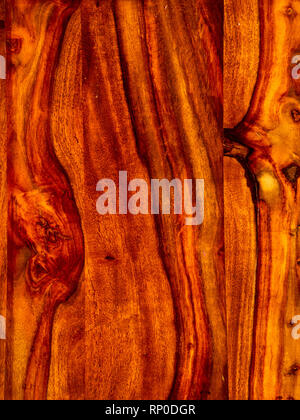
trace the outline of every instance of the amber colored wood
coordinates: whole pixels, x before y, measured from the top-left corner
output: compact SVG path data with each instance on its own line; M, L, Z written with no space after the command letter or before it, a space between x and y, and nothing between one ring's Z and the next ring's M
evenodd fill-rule
M241 275L241 298L244 321L240 325L228 323L229 339L233 345L229 355L229 391L231 398L270 399L299 399L299 366L300 348L291 336L291 318L300 312L297 262L299 257L298 235L299 217L299 196L298 189L300 128L295 115L300 111L298 82L292 79L291 68L291 59L299 50L300 5L298 1L272 0L246 2L249 10L247 25L243 20L240 26L228 24L239 21L238 2L228 0L226 8L227 14L227 50L225 47L225 62L228 68L227 73L233 75L231 83L227 77L225 100L227 104L227 127L232 127L234 122L235 128L226 131L226 153L241 162L248 180L248 186L241 186L241 181L235 181L229 185L230 191L242 190L236 204L251 190L256 213L256 223L257 247L249 245L253 232L253 217L249 218L247 241L234 252L236 237L230 242L228 235L226 243L227 277L227 294L232 298L235 288L237 265L243 267ZM235 54L228 49L237 33L238 39L245 39L249 34L249 22L255 24L252 33L256 33L257 11L259 20L260 44L254 36L239 54L241 70L235 71L238 62L232 67L229 59ZM243 341L246 345L246 353L242 366L236 364L236 350L241 347ZM250 101L249 92L253 77L251 71L255 69L256 56L259 60L256 84ZM240 213L225 194L225 208L236 218ZM234 106L230 110L232 96L236 91L236 85L240 96L241 110ZM236 375L240 376L241 368L249 385L242 383L243 389L236 389ZM256 272L255 299L253 305L253 268ZM224 175L229 179L233 163L229 163ZM238 233L245 232L245 227L238 226ZM244 205L245 213L250 210L252 205ZM240 254L242 248L248 251L245 255ZM230 225L226 235L232 234ZM242 120L238 123L237 116L243 116ZM228 309L230 320L232 305ZM251 347L251 364L248 352ZM248 288L247 298L243 297ZM253 335L253 342L250 336L250 330ZM253 318L253 329L250 323Z
M255 304L256 280L256 264L257 252L256 247L255 210L252 201L251 191L248 186L244 168L236 160L226 157L224 161L224 168L225 226L225 248L226 286L227 330L228 356L228 373L230 400L244 400L249 398L249 388L253 335L254 314L253 309Z
M7 80L7 100L10 105L8 113L8 180L9 202L8 269L9 288L10 326L9 336L7 340L7 352L12 359L10 369L7 374L6 398L46 399L51 353L52 327L57 306L66 301L75 291L82 271L84 258L83 239L79 216L73 197L72 190L66 173L55 155L51 134L50 121L52 85L62 37L70 15L76 10L77 2L34 2L25 0L11 2L8 8L8 17L9 33L7 58L9 69Z
M127 1L94 0L70 1L15 0L6 4L9 72L7 81L8 121L9 230L8 241L8 313L9 323L6 356L5 399L228 399L224 260L222 105L222 2L205 0ZM183 216L142 216L122 215L100 217L96 211L96 183L102 178L118 179L119 170L128 170L128 178L142 178L150 182L150 178L205 178L206 219L201 227L185 227Z
M181 399L282 400L300 399L300 345L291 336L293 315L300 314L299 263L299 102L300 82L291 78L291 58L300 52L300 2L296 0L224 0L216 0L13 0L0 3L0 54L7 54L7 81L0 80L0 315L7 317L7 340L0 340L0 399L13 400ZM200 227L185 227L183 216L99 216L96 211L96 183L102 178L118 179L119 170L127 170L129 179L174 178L205 178L205 223Z

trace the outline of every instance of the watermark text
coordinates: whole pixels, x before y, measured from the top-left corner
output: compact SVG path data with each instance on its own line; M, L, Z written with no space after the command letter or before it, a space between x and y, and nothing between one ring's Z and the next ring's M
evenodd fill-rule
M133 179L128 184L128 175L127 171L119 171L119 192L115 182L111 179L103 179L98 182L96 189L98 192L102 192L101 196L98 198L96 206L97 210L100 215L114 215L119 214L146 215L150 214L155 215L161 214L166 215L170 215L172 210L177 215L185 214L185 224L189 226L197 226L202 224L204 219L204 179L185 179L183 182L179 179L174 179L170 181L166 179L152 179L150 187L151 189L150 195L148 183L143 179ZM132 193L129 198L129 193Z

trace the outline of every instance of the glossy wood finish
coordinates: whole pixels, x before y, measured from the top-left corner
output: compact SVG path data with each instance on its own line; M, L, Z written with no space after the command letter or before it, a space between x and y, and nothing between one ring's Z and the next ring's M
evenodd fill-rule
M0 205L2 212L0 227L0 314L7 317L7 340L0 340L0 399L92 399L219 399L286 400L299 399L300 344L292 338L291 318L300 313L299 293L299 117L299 82L292 78L292 57L300 52L300 2L295 0L219 0L13 0L0 3L0 53L5 53L5 37L8 71L6 81L1 81ZM200 227L185 226L184 216L120 215L101 216L96 212L97 181L108 177L118 183L118 173L123 170L128 171L128 179L205 178L205 221Z
M222 4L218 1L213 8L207 1L85 1L75 2L18 0L7 4L9 76L7 80L8 128L9 220L8 317L7 362L5 399L189 399L226 398L226 375L225 292L223 256L222 111ZM202 227L187 227L183 216L99 216L96 211L96 183L102 178L118 179L119 170L127 170L129 179L142 178L150 182L150 178L206 178L206 199L210 204ZM215 64L207 73L212 60Z
M299 366L300 346L291 336L291 319L300 312L299 293L299 276L297 264L299 257L298 235L299 217L299 193L298 188L300 127L296 117L300 110L299 95L299 82L292 78L292 58L299 50L300 5L298 1L266 0L261 2L243 2L243 8L248 11L247 22L239 16L238 1L227 1L227 23L225 57L225 102L226 106L225 125L235 128L226 130L226 154L237 159L242 164L243 170L226 159L225 173L227 187L231 194L242 191L238 198L240 209L234 209L229 194L225 194L226 206L235 219L241 215L249 221L246 228L241 225L235 225L237 239L241 234L247 238L242 245L232 239L232 223L227 226L226 256L228 272L227 283L227 294L232 300L232 294L236 292L237 275L240 280L240 295L242 306L233 316L234 301L228 308L229 320L228 327L231 346L229 357L231 374L230 391L232 397L259 399L299 399ZM249 45L235 54L238 42L233 41L236 35L239 42L247 38ZM238 55L241 63L235 67L231 65L231 57ZM252 71L257 67L256 83L252 90L253 82ZM230 106L232 101L237 102L236 93L238 93L240 106ZM242 351L243 355L238 365L235 357ZM241 185L242 175L248 180L248 189L245 182ZM252 244L256 234L256 247ZM256 36L259 28L260 39ZM234 264L238 255L238 265ZM234 167L236 176L232 176Z

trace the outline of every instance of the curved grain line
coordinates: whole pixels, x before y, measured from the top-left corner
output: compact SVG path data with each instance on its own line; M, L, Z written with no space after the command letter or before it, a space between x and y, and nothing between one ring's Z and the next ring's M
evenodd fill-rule
M68 178L55 155L51 137L50 120L52 86L55 69L65 28L71 15L79 5L78 1L24 1L12 4L11 45L17 44L14 40L18 40L19 48L10 47L10 74L8 78L9 95L15 112L9 112L10 144L19 150L20 162L13 155L9 155L9 170L13 176L10 180L10 247L28 247L31 252L26 269L27 290L32 299L33 305L37 299L43 303L27 368L24 399L46 399L51 349L51 338L54 315L58 305L69 299L76 289L83 267L83 236L80 223L80 219ZM25 8L28 20L22 21L22 14ZM22 78L24 84L19 84L20 93L14 90ZM24 35L15 39L15 32Z

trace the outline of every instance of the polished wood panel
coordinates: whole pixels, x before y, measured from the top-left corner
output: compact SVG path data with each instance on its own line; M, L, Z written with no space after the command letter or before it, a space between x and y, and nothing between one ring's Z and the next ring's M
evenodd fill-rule
M191 0L143 1L138 0L66 1L17 0L6 5L9 74L7 80L8 120L9 229L8 242L8 329L5 392L5 399L227 399L225 285L224 276L222 102L222 1ZM142 178L150 183L150 178L204 178L207 206L204 225L196 227L186 226L183 216L119 215L99 216L96 211L96 185L99 179L110 178L117 182L119 170L127 170L129 179Z
M77 287L83 267L84 258L83 237L79 215L74 199L68 176L56 156L51 133L51 101L53 81L65 26L78 6L75 2L52 2L12 1L9 6L7 19L9 27L8 50L7 54L9 70L7 79L8 125L8 182L9 204L8 265L9 297L9 336L7 342L7 353L12 357L11 368L7 375L6 398L46 399L51 355L52 326L58 305L68 300Z
M240 18L239 1L228 0L226 5L225 62L225 116L226 154L241 163L240 170L231 162L226 165L225 175L231 195L225 195L225 206L235 219L241 216L240 203L243 209L243 219L247 215L248 225L236 224L237 235L232 236L232 225L228 224L226 245L227 277L227 294L231 299L236 291L236 274L240 276L240 297L243 323L238 310L233 322L228 322L229 339L232 346L229 355L230 366L229 391L232 397L259 399L299 399L299 368L300 346L291 336L292 318L300 313L299 292L299 275L297 267L299 256L298 237L299 215L299 142L300 130L297 116L300 112L299 93L299 82L292 77L292 59L299 51L300 5L298 1L272 0L243 2L247 15L247 22ZM240 364L236 365L236 354L243 348L247 349ZM246 237L242 245L236 242L241 234ZM232 316L233 302L228 308L229 320ZM241 370L244 374L237 389L236 377L241 378ZM238 196L233 205L231 196L238 192ZM243 43L243 48L239 49L235 39ZM232 56L240 59L231 65ZM256 233L256 245L250 245ZM259 43L257 37L257 24L260 32ZM256 74L255 87L252 79ZM233 168L236 174L232 180Z
M7 340L0 340L0 399L13 400L181 399L186 400L299 400L300 344L292 338L292 317L300 314L299 263L299 105L300 82L292 77L292 58L300 53L300 2L296 0L47 0L1 0L0 5L0 53L7 57L7 80L0 80L0 209L0 313L7 321ZM98 180L109 178L119 183L119 171L127 171L129 179L145 179L150 186L152 179L205 179L205 217L202 226L186 226L184 215L99 215L96 209Z

